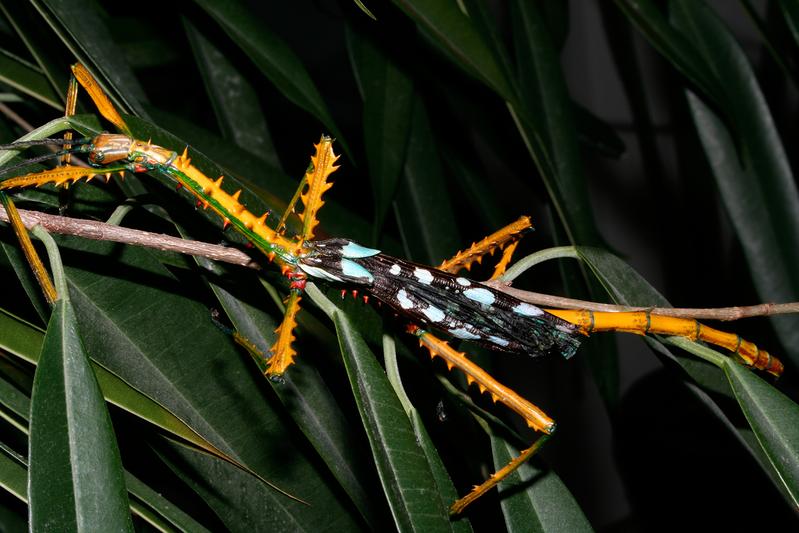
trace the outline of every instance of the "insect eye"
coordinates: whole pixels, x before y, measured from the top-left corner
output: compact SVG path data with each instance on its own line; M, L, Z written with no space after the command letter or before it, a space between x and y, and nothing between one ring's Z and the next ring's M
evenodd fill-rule
M102 152L95 152L91 154L91 158L98 163L103 161L105 158L105 154Z

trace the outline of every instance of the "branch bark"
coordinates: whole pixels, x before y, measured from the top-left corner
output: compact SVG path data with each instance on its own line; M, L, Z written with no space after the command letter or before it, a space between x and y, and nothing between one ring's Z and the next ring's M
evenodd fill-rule
M89 239L123 243L203 257L249 268L261 268L260 264L245 252L236 248L196 241L191 241L168 235L121 227L101 222L78 219L25 210L19 210L23 223L30 231L37 223L50 232L77 236ZM649 311L658 315L709 320L730 321L748 317L795 313L799 312L799 302L783 303L765 303L756 305L719 308L676 308L630 307L579 300L516 289L500 281L487 281L486 284L526 302L541 306L565 309L581 309L612 312L633 311ZM8 222L8 216L0 205L0 221Z

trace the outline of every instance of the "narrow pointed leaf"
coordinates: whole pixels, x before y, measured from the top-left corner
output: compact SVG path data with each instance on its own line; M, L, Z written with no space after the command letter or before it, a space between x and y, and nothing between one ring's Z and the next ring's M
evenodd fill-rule
M308 294L334 321L339 338L339 342L352 389L371 447L377 470L397 528L402 531L447 531L451 530L445 505L438 492L434 478L424 453L416 439L410 422L386 377L384 371L347 316L338 309L313 286L309 286Z
M95 530L133 531L128 509L129 505L119 453L108 413L77 329L76 317L70 304L62 299L56 303L42 347L42 354L35 378L31 404L30 443L30 474L29 493L31 529L36 530L63 528L74 530Z
M409 257L428 264L438 264L458 249L459 242L458 231L455 221L455 211L450 199L438 152L431 134L429 119L427 112L421 100L417 99L414 105L403 178L399 186L398 202L406 208L396 213L397 218L404 237ZM437 221L432 224L426 221Z
M762 467L769 470L770 477L779 481L778 487L795 502L798 493L797 474L799 467L796 450L799 445L799 407L775 388L735 361L716 352L714 358L720 361L726 377L726 381L716 372L708 372L706 366L691 358L677 353L673 354L660 345L657 350L676 360L704 388L734 397L738 402L757 438L757 448L752 450L759 460ZM580 248L579 253L588 263L618 303L634 305L669 306L667 302L632 269L616 257L598 249ZM666 342L694 351L691 344L699 350L710 351L709 349L683 339L677 338ZM701 396L702 401L709 402L712 411L719 416L724 416L709 396ZM658 343L655 339L648 339L649 343ZM725 426L734 427L725 420Z
M799 193L784 149L766 101L759 87L756 77L743 52L726 29L709 9L692 2L674 2L673 10L676 21L682 27L718 77L725 80L724 90L718 100L725 103L723 110L725 116L719 117L695 96L689 95L690 108L714 177L743 249L758 292L763 301L795 301L799 296ZM772 320L793 362L799 362L799 317L782 317Z
M750 371L729 360L724 368L727 377L744 414L753 430L759 444L764 451L784 488L785 492L790 495L794 507L799 507L799 406L775 388Z
M616 0L616 3L624 13L631 23L635 24L652 45L692 82L702 89L706 95L712 96L717 94L721 84L712 74L707 71L707 66L697 55L696 51L681 33L671 26L663 13L652 0Z
M303 63L283 40L262 25L260 21L238 0L234 1L194 0L197 4L219 23L232 39L250 58L261 72L270 79L285 97L315 117L329 130L329 134L338 139L348 152L343 134L334 122L320 94Z
M598 237L588 196L581 157L578 146L577 131L572 102L563 75L557 51L543 19L534 2L514 2L514 40L517 52L517 68L519 72L519 101L511 106L521 133L546 185L550 198L571 243L598 243Z
M509 533L522 532L593 532L592 528L575 499L557 475L552 471L543 470L528 460L499 484L500 501L507 528ZM491 435L491 443L495 469L501 468L519 455L519 451L499 436Z
M56 109L60 109L62 106L60 97L53 90L45 76L31 65L24 62L5 53L0 53L0 80L4 83L18 90L35 98Z
M0 444L0 488L13 495L23 502L27 502L27 479L28 481L27 469L23 458L18 456L14 451L9 449L4 445Z
M491 50L458 3L452 2L417 0L394 0L394 4L398 6L425 31L430 34L445 53L450 56L458 66L485 83L505 100L513 100L513 91L505 73Z
M184 18L184 26L201 73L218 122L225 138L229 139L242 148L263 159L274 168L280 168L280 163L255 90L249 82L213 43L196 28L189 20Z
M97 11L96 6L87 0L70 1L58 0L36 0L37 8L43 17L67 47L71 49L74 55L85 62L90 61L86 66L95 69L103 75L102 83L107 79L114 89L115 94L120 96L125 106L139 115L147 116L141 104L146 100L143 90L126 62L122 59L124 55L117 46L111 35L111 30Z
M408 75L365 36L351 30L347 32L350 55L364 102L363 117L364 141L375 204L375 223L373 233L374 243L379 235L392 200L404 165L414 99L414 86Z

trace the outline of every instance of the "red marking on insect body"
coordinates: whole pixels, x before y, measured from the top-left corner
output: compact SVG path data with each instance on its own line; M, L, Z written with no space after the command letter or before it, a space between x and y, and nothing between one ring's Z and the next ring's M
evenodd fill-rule
M307 282L307 279L304 273L291 270L287 267L284 271L284 275L289 279L290 283L290 288L295 289L304 290Z
M358 291L356 290L352 290L351 292L354 299L357 299L358 293Z
M343 289L340 291L341 299L343 300L345 299L347 291L345 290L347 289Z
M363 300L364 304L368 304L369 297L367 296L369 295L363 295Z
M179 182L178 182L175 187L176 191L179 191L183 186L183 184Z

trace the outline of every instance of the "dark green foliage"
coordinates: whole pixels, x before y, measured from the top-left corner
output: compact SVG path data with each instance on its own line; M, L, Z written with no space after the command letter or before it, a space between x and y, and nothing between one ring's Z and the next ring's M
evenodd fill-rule
M138 137L179 150L189 144L193 163L211 176L223 174L253 212L283 212L322 132L336 137L341 166L321 213L320 238L339 235L417 262L434 264L521 215L532 215L538 231L527 237L516 257L554 245L575 245L581 266L541 267L514 282L525 289L641 305L668 305L654 285L675 305L705 307L799 300L799 197L794 179L799 15L792 1L768 1L763 12L744 1L720 15L703 0L589 2L445 0L255 2L242 0L124 3L89 0L0 1L0 144L28 133L16 116L37 127L62 114L70 63L81 61L97 76ZM589 338L572 361L528 359L467 349L495 376L555 417L559 429L539 457L453 522L446 507L535 438L519 421L423 354L390 314L310 290L300 317L297 361L280 384L266 381L248 355L210 321L210 307L262 349L272 344L287 284L266 265L260 274L147 249L57 237L72 304L51 311L39 298L8 227L1 226L0 251L0 530L18 530L32 498L33 527L65 511L65 528L103 529L130 507L135 527L145 530L321 531L386 530L523 531L668 530L692 520L696 527L742 529L777 520L794 529L799 498L799 409L793 401L799 360L799 324L795 315L726 325L784 359L787 375L776 384L701 346L685 341L614 342ZM219 220L199 214L188 199L147 176L127 176L125 181L14 193L19 207L103 220L125 201L132 207L123 225L212 242L223 240ZM84 96L72 124L85 136L104 130ZM75 505L75 496L87 482L109 494L107 508ZM63 466L88 457L101 469L92 480ZM608 49L607 76L593 79L596 41ZM592 98L580 80L589 80L605 98ZM746 12L748 33L729 23ZM97 383L108 403L113 428L98 398ZM29 430L31 479L27 489ZM478 266L475 279L491 274Z

